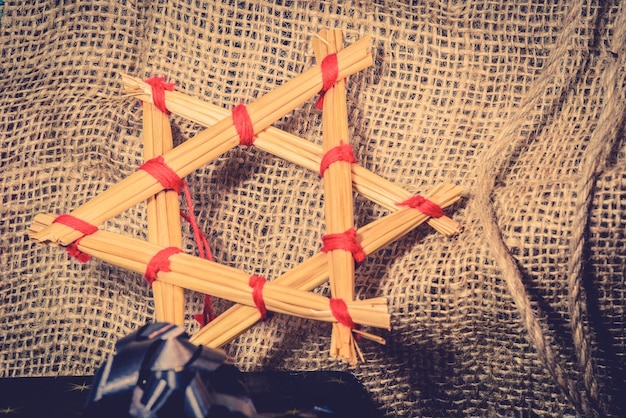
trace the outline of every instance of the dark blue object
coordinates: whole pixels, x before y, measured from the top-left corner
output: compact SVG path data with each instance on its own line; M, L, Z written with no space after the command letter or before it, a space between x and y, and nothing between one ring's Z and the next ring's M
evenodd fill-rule
M176 417L187 418L252 418L258 416L237 369L227 362L227 355L222 351L194 345L188 341L188 336L181 327L167 323L154 323L145 326L118 341L115 354L107 359L95 375L85 407L86 415L95 417L106 416L145 418Z

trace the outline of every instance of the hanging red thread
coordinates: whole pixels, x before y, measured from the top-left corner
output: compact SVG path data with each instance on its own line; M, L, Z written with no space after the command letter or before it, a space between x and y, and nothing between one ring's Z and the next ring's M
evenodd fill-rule
M240 139L240 144L246 146L252 146L254 142L254 127L245 105L239 104L233 108L231 112L233 123L236 129Z
M183 182L184 193L190 215L188 215L181 211L180 214L190 225L193 231L194 239L198 248L199 257L212 261L213 259L212 253L207 238L202 232L198 224L194 214L193 204L190 192L186 182ZM203 311L194 315L194 319L203 327L214 319L216 318L213 308L210 295L204 294Z
M190 225L192 228L194 239L198 248L199 257L212 261L213 259L210 247L205 235L202 232L194 216L192 215L188 215L181 210L180 214ZM191 199L187 202L190 212L193 212L193 207L191 203L190 204ZM188 193L185 194L186 201L188 198Z
M84 235L89 235L99 230L98 227L69 214L63 214L58 216L54 219L53 223L59 223L70 227L80 232ZM79 262L84 263L88 262L91 258L89 255L79 250L78 246L80 239L79 239L65 247L70 257L76 258Z
M171 169L165 162L163 156L158 156L147 161L139 167L140 170L144 170L153 177L162 185L164 189L170 189L176 191L176 193L180 193L183 181L174 170Z
M445 214L442 208L437 204L427 199L420 195L416 195L404 201L396 204L399 206L407 206L418 210L424 214L431 217L435 218L439 218L444 216Z
M198 323L202 327L203 327L210 322L216 318L216 316L214 313L210 297L209 295L205 295L204 299L203 308L202 312L194 314L194 318Z
M261 316L261 320L265 320L267 317L267 311L263 297L262 292L264 286L267 280L263 277L254 275L249 278L249 285L253 290L252 294L253 300Z
M182 249L175 247L167 247L157 252L153 257L152 257L147 266L144 276L147 282L151 285L156 278L158 272L162 271L167 272L171 271L169 257L175 254L182 252Z
M165 91L174 91L175 83L166 83L164 77L153 77L144 81L148 84L152 86L152 100L154 105L162 112L169 115L170 113L166 106L165 101Z
M329 300L331 312L337 321L341 324L347 327L352 329L356 327L356 325L353 321L349 312L346 304L344 300L339 298L330 298Z
M348 143L344 143L341 141L339 145L328 150L324 155L321 161L320 168L320 176L324 176L325 171L327 170L330 165L338 161L342 161L352 163L356 163L357 161L354 155L352 145Z
M177 173L166 165L162 156L158 156L145 162L140 168L151 175L166 189L174 190L176 193L180 193L182 188L184 191L184 196L189 213L188 215L181 211L180 214L191 226L196 244L197 244L199 256L204 259L213 260L213 258L208 241L202 232L195 217L193 203L188 185L184 180L179 177ZM210 297L210 295L205 295L203 309L202 313L196 314L193 316L202 327L215 318Z
M338 66L337 53L327 55L322 61L321 64L322 84L322 88L319 93L318 92L319 97L316 104L316 108L321 110L323 108L323 104L324 96L329 89L333 87L336 82L338 78L339 68Z
M343 233L327 234L322 237L323 245L321 249L322 252L327 252L339 249L351 252L355 261L360 264L365 259L366 255L360 243L356 241L356 237L357 231L353 227Z

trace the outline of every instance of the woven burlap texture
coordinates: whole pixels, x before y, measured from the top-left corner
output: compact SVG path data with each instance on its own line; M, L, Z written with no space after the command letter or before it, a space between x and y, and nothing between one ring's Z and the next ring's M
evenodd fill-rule
M623 416L626 354L625 288L626 164L624 133L626 38L626 2L534 1L332 2L279 1L95 1L85 2L4 2L0 31L0 195L0 377L91 374L99 367L118 339L154 317L151 292L142 277L94 259L85 265L69 258L63 248L30 242L26 233L36 213L67 213L133 172L142 162L142 105L121 90L120 71L140 77L165 76L180 91L227 108L251 101L315 64L310 42L315 33L326 27L343 29L348 44L367 34L373 39L374 66L348 78L348 96L351 142L360 165L417 194L445 181L460 184L468 192L461 202L446 211L465 228L459 236L447 239L426 225L370 257L357 269L357 297L387 296L393 320L386 347L362 341L366 361L352 368L328 357L330 325L276 314L225 347L241 370L349 370L358 376L386 416ZM324 231L323 190L319 176L253 148L239 147L187 177L199 221L217 261L272 279L318 252ZM274 125L314 142L321 142L321 118L313 99ZM101 227L145 239L145 205L139 205ZM356 197L355 220L361 227L387 212L368 200ZM176 144L185 140L202 128L172 115ZM202 295L187 293L188 330L198 329L191 316L202 307ZM183 231L185 251L196 251L189 226ZM218 312L230 304L215 300Z

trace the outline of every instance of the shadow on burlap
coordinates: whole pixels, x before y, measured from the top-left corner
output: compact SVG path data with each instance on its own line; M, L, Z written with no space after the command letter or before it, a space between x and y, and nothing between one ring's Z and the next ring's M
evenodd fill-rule
M151 294L142 277L96 260L80 265L60 248L32 243L25 234L36 213L66 213L136 170L142 161L141 106L135 98L122 96L119 72L141 77L164 76L183 92L227 108L251 101L313 65L312 35L324 27L342 28L348 44L369 33L375 64L347 80L351 141L361 165L417 194L445 181L462 185L468 194L447 213L465 226L460 236L446 239L425 225L367 259L357 270L357 297L387 296L394 329L383 333L389 344L360 343L367 361L352 368L328 358L330 326L276 314L225 347L242 370L350 370L360 379L387 416L591 416L598 411L624 416L625 365L626 185L624 132L626 16L623 2L484 2L354 2L275 2L38 2L35 6L6 2L1 20L0 101L1 176L0 265L0 377L93 374L119 338L153 318ZM319 176L253 148L237 148L187 177L199 220L217 260L272 279L318 252L323 232L323 195ZM274 125L319 143L321 118L312 100ZM108 230L145 238L146 208L142 204L101 226ZM354 204L358 227L386 213L360 196ZM177 144L190 137L201 128L173 115ZM190 333L198 328L190 317L201 308L202 295L187 293ZM183 232L185 251L196 251L188 226ZM217 300L217 311L229 305Z

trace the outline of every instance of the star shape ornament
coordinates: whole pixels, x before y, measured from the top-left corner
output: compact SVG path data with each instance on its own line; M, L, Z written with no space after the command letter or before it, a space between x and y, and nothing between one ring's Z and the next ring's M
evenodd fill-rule
M38 214L29 231L31 239L43 243L55 243L65 246L76 254L94 256L113 264L143 274L153 287L158 320L166 320L180 325L184 320L184 288L233 301L235 305L203 326L191 339L192 343L218 347L232 340L264 317L266 310L328 322L351 338L353 332L384 344L384 339L359 328L363 326L390 329L390 316L385 297L356 301L353 294L331 289L331 298L311 292L334 274L334 282L341 280L355 281L352 272L345 278L337 277L333 256L341 253L345 264L345 255L364 257L394 241L426 221L447 237L459 233L460 226L441 211L457 201L462 191L459 186L442 184L425 196L416 196L358 165L347 157L344 147L325 140L322 147L270 125L320 92L324 95L324 113L346 101L339 93L348 76L373 64L367 36L342 50L337 31L323 31L315 47L318 59L326 55L317 65L246 106L239 104L229 111L176 91L166 83L150 83L122 74L124 89L144 102L144 136L155 139L145 152L147 161L135 172L68 214L58 215ZM320 252L281 276L268 280L213 261L207 245L204 257L185 254L181 249L177 196L183 188L185 176L231 149L240 145L256 147L307 169L335 171L339 168L349 184L343 185L387 209L390 213L367 225L328 235ZM102 230L97 226L144 200L148 201L149 237L147 241ZM171 146L171 130L167 116L170 112L208 127L177 147ZM355 364L354 343L350 340L348 350L331 350L331 355ZM331 175L325 182L325 192L336 186ZM331 120L323 130L331 129L340 122ZM150 232L150 219L156 220L156 231ZM162 237L150 240L150 234ZM166 216L156 216L160 209Z

